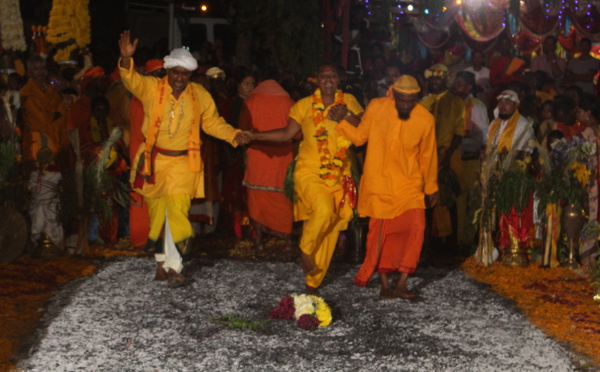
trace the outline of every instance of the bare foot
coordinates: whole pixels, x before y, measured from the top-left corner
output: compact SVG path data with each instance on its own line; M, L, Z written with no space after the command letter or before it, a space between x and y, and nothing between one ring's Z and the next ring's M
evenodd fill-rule
M312 263L310 259L310 256L303 252L301 258L301 267L305 275L306 275L312 272L315 268Z
M415 300L419 298L419 295L406 289L396 289L393 293L394 297L410 300Z
M156 274L154 280L157 281L166 281L168 278L167 272L163 269L164 262L157 262L157 267Z
M305 293L310 295L319 296L320 296L320 294L317 288L312 287L308 285L306 285L305 288Z
M380 293L380 297L388 299L391 299L395 297L394 294L395 293L388 288L381 288Z
M168 274L168 287L171 288L179 288L191 284L192 280L186 280L183 276L172 269L169 269Z

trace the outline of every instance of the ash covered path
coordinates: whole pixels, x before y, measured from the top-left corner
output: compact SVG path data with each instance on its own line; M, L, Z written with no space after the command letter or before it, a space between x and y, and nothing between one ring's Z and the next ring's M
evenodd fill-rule
M409 279L409 286L420 291L423 301L415 302L400 299L386 300L380 298L376 276L366 289L351 284L358 265L334 264L321 290L321 295L333 309L334 322L311 333L297 328L294 322L275 320L267 322L261 330L235 329L211 321L212 316L231 315L255 321L265 320L269 311L283 296L300 291L305 286L297 264L222 260L193 262L189 274L196 280L191 286L170 290L166 284L152 281L156 265L151 259L127 258L106 264L96 275L73 282L62 289L51 301L29 354L18 366L27 371L319 371L572 371L578 369L569 352L529 323L512 304L464 276L459 270L423 268Z

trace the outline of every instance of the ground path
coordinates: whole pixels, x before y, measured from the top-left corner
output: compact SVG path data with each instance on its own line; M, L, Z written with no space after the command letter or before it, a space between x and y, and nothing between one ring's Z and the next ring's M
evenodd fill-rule
M457 269L421 268L408 284L422 294L422 302L380 299L375 280L366 288L357 287L351 283L358 266L350 264L335 264L320 294L334 308L334 322L328 327L311 332L301 330L291 322L280 320L267 322L261 330L234 329L210 320L215 316L231 315L255 321L265 320L269 311L284 296L304 288L297 264L224 260L211 261L195 259L188 274L196 280L191 286L172 290L163 283L151 281L156 266L150 258L120 258L99 268L96 275L70 282L52 299L32 344L28 357L21 361L20 368L30 371L157 371L294 371L299 370L336 371L574 371L579 367L567 349L530 324L522 313L510 302L469 279Z

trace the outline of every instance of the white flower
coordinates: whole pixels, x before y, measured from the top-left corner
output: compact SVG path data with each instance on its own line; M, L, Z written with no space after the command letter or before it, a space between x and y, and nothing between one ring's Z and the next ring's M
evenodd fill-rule
M294 305L295 311L294 315L295 319L299 319L301 315L306 314L313 314L316 310L315 304L313 299L308 295L302 294L300 295L291 295L294 299Z
M582 144L582 152L586 155L591 156L589 155L594 155L596 152L596 144L591 142L586 142Z

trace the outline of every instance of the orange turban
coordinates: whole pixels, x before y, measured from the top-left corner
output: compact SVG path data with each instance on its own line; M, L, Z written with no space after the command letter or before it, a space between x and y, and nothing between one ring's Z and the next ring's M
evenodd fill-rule
M164 61L160 59L151 59L146 62L145 67L145 73L148 74L160 69L164 67Z
M96 66L86 71L81 82L81 89L85 89L85 88L93 79L100 78L104 76L104 71L102 67L98 66Z
M388 88L387 96L393 99L393 91L400 93L411 94L415 94L420 92L420 88L416 79L409 75L402 75L397 78L395 82Z
M109 85L116 81L118 81L121 77L120 78L120 73L117 67L109 76L107 81Z

